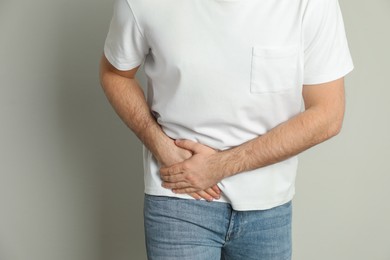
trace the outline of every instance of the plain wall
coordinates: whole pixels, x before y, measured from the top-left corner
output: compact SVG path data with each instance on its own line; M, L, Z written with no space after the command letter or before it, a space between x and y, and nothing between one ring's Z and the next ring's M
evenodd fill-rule
M109 260L146 259L145 254L142 216L143 178L141 144L114 112L103 93L98 81L98 65L112 12L112 1L41 0L31 1L0 0L0 235L0 260ZM355 69L346 79L347 111L342 132L331 140L301 154L294 207L293 230L294 260L372 260L390 260L389 238L390 228L390 168L389 164L390 134L390 88L388 79L390 64L390 2L386 0L340 0ZM141 67L137 76L145 87L145 76Z

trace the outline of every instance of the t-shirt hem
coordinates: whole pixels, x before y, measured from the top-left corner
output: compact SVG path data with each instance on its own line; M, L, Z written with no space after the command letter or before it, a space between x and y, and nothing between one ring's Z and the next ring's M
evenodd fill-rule
M324 83L339 79L340 78L347 75L349 73L354 69L354 65L352 64L344 70L340 72L331 73L327 74L318 75L314 76L306 76L304 82L303 80L303 85L318 84Z
M122 63L124 62L119 62L112 54L110 50L106 45L104 48L104 54L108 61L117 69L123 71L130 70L142 64L143 60L144 59L140 59L134 60L132 62Z
M241 211L260 210L265 210L273 208L284 204L292 200L295 194L296 193L293 193L288 196L287 197L280 200L275 201L271 202L258 204L256 203L242 203L234 204L232 207L237 211Z
M194 200L196 199L187 194L177 194L173 193L169 190L166 191L166 192L159 189L145 189L144 192L145 194L159 196L164 196L180 198L185 199L190 199ZM222 197L221 198L217 200L213 200L216 202L221 202L228 203L228 201ZM200 200L204 200L203 198Z
M263 210L270 209L284 204L292 200L295 194L295 191L285 198L271 202L263 203L231 203L224 199L214 200L214 202L227 203L231 205L234 210L239 211ZM157 189L146 189L145 188L144 193L149 195L162 196L174 197L186 199L190 199L195 200L195 199L187 194L174 194L167 190L167 192Z

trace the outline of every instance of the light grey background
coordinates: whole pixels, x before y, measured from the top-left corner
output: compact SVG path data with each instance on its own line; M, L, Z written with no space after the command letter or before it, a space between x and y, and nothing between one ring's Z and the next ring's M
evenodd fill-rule
M141 144L116 115L106 99L98 82L98 64L111 16L112 1L46 0L24 1L0 0L0 206L0 260L110 260L145 259L142 213L143 184ZM390 166L389 162L390 138L390 101L389 71L390 65L390 2L386 0L340 0L355 68L354 72L346 78L347 98L347 112L342 133L333 139L302 154L297 182L297 194L294 200L294 260L368 260L390 260L389 238L390 228ZM141 68L137 76L145 85L145 78Z

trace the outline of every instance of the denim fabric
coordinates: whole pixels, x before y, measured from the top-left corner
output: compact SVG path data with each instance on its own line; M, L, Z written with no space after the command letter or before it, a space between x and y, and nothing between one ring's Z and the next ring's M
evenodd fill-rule
M292 243L291 236L292 202L290 201L280 206L265 210L241 211L234 210L229 203L213 201L209 202L202 200L185 199L174 197L149 195L145 193L144 204L144 218L145 238L148 260L235 260L240 259L249 260L253 259L260 260L291 260Z

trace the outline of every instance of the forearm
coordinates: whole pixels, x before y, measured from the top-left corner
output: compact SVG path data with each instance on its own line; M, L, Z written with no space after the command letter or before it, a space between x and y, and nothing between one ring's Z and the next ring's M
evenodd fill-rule
M164 182L164 187L169 188L178 193L182 193L195 192L216 183L225 178L243 172L259 168L282 161L332 137L337 134L341 125L340 113L334 113L337 117L329 116L326 110L317 107L313 107L274 128L267 133L233 148L213 153L208 153L204 145L189 140L177 141L176 144L183 148L191 149L195 155L188 160L178 164L160 169L160 173Z
M305 150L330 138L338 133L341 126L340 119L334 121L331 117L327 116L327 112L314 107L301 113L295 117L279 125L265 134L233 148L219 152L215 156L216 167L224 172L225 177L231 176L241 172L247 171L263 167L282 161L298 154Z
M189 140L178 140L175 145L192 150L194 154L190 159L181 163L160 169L164 187L169 188L178 193L194 192L214 184L229 176L256 169L280 162L298 154L303 151L338 134L341 129L345 109L344 90L344 79L340 78L330 82L303 86L302 93L306 110L272 129L264 134L235 147L214 153L208 154L203 145Z
M146 147L160 160L160 156L165 153L162 151L174 143L162 130L151 113L146 101L144 94L136 79L131 79L109 72L105 72L101 79L101 84L108 99L114 109L123 122L129 127Z
M136 135L141 141L151 152L162 166L167 166L187 159L192 156L190 151L180 148L175 145L174 140L169 137L164 133L152 114L147 103L143 92L134 76L134 71L127 73L133 76L127 77L112 72L107 68L109 65L103 56L101 67L101 71L100 76L101 84L109 101L116 112L122 120ZM197 200L203 198L207 200L218 199L220 191L217 185L212 187L195 193L188 194Z

